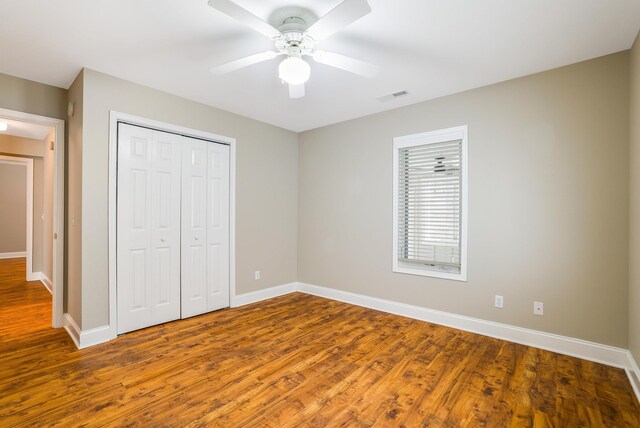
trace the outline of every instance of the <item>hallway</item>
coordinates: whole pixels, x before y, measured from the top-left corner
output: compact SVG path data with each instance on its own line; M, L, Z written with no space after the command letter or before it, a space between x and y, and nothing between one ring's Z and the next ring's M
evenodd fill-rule
M33 281L27 282L25 279L26 261L23 257L14 259L0 259L0 317L0 340L3 358L19 351L25 351L41 345L42 341L53 342L61 342L60 346L68 346L70 350L75 349L74 344L63 329L52 330L51 325L51 295L43 285L41 281ZM20 315L26 311L31 315L27 317ZM21 292L16 292L17 287L22 287Z

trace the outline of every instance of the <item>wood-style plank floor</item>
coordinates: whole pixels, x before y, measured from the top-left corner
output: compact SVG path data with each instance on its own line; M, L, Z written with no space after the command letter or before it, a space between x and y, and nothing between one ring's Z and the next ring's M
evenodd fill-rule
M137 426L154 427L213 426L236 427L432 426L437 427L492 426L576 427L581 426L640 426L640 409L623 370L449 328L298 293L239 308L226 310L130 333L106 344L78 351L63 329L50 329L51 310L50 295L39 282L24 282L24 259L0 260L0 426Z

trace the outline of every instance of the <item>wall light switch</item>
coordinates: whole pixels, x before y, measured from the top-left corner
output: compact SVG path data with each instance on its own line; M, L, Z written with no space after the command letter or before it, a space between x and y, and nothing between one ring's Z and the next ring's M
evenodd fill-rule
M503 308L504 300L503 296L499 295L495 295L495 307L498 308Z
M255 271L254 275L255 279L256 280L260 280L261 278L261 272L259 271Z

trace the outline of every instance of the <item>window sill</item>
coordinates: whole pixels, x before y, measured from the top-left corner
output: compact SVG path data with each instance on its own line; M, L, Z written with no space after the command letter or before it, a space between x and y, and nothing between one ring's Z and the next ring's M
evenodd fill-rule
M393 272L396 273L407 274L412 275L429 277L452 280L463 282L467 282L466 272L464 271L460 273L453 273L441 272L427 269L423 269L414 267L400 266L393 266Z

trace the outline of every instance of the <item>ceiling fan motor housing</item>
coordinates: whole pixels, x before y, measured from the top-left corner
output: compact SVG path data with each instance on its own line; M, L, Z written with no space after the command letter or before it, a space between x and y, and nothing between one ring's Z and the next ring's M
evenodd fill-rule
M286 18L283 22L284 23L277 28L281 33L285 34L289 32L298 33L302 34L307 29L307 25L305 20L301 18L296 16Z
M291 56L295 56L310 55L315 47L315 41L305 33L307 26L306 21L302 18L293 16L285 19L282 25L277 28L281 34L274 40L276 49L282 53Z

